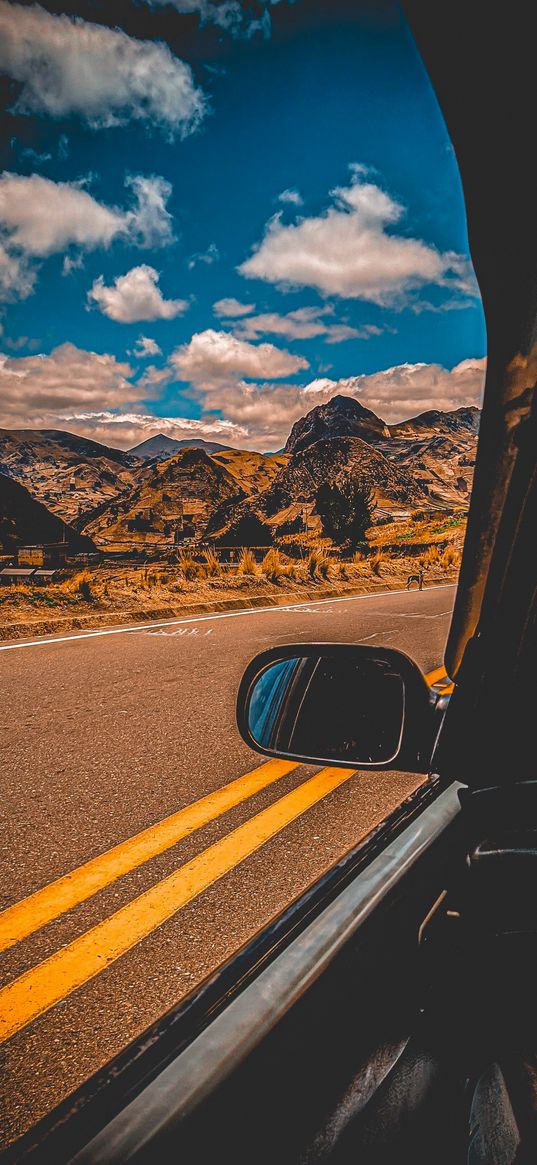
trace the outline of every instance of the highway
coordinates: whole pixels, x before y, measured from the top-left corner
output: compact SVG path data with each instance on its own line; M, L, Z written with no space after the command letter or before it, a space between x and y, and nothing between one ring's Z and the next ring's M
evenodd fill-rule
M7 823L0 925L3 970L0 997L0 1036L3 1059L3 1146L16 1138L182 998L341 857L420 784L418 775L313 768L268 760L250 751L239 738L234 719L236 690L245 665L257 651L290 641L319 641L380 643L406 650L428 674L440 666L456 588L447 585L416 592L398 592L178 619L156 624L1 644L3 812Z

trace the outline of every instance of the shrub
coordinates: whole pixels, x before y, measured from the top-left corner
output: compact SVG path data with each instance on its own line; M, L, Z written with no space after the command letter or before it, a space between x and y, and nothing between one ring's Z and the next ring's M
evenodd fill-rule
M239 573L253 575L257 573L256 561L255 556L251 550L247 548L243 548L240 555L238 566Z
M307 570L311 578L329 578L330 560L320 549L314 549L311 552L307 561Z
M458 553L454 547L447 547L442 556L440 561L442 566L446 569L457 564L459 559Z
M425 565L433 565L438 563L440 558L440 554L437 546L432 544L425 553L423 557L423 561Z
M205 569L207 577L215 577L220 575L221 571L220 563L212 551L209 550L204 552L204 559Z
M86 570L80 572L61 584L61 589L68 593L75 595L86 601L92 601L95 597L92 586L92 580L90 572Z
M269 581L277 582L281 577L283 573L283 565L280 553L277 549L271 548L264 557L261 566L261 571Z
M82 598L87 601L91 601L94 597L90 572L85 571L80 573L77 577L75 590L80 596Z
M192 581L198 578L204 578L204 571L202 566L198 563L189 555L185 554L181 554L179 558L179 569L186 581Z
M382 555L378 554L371 560L371 571L373 575L377 577L381 577L382 573L381 568L383 561Z

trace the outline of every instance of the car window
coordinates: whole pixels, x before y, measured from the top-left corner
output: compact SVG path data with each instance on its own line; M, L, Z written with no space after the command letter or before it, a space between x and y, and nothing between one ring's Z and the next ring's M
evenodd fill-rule
M1 716L5 870L0 932L5 974L0 996L5 1147L26 1136L159 1025L341 860L428 786L424 774L343 767L363 729L351 722L356 701L376 706L380 755L394 753L401 721L390 734L373 686L350 665L334 724L347 732L334 765L314 766L256 753L239 737L234 706L242 674L256 652L289 643L351 643L398 648L416 661L433 691L450 693L443 659L463 546L477 444L486 350L481 302L470 259L456 158L418 52L398 7L305 0L94 4L87 0L37 5L0 0L0 58L3 141L0 183L0 652L5 694ZM314 719L296 727L302 754L324 739L334 689L329 666L314 672ZM272 679L271 700L254 710L258 727L273 717L296 662L286 661ZM393 705L401 708L401 688L394 679Z

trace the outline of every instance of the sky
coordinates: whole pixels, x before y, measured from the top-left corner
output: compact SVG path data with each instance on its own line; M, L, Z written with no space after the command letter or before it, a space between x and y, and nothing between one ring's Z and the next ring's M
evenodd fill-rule
M196 437L263 451L280 449L295 419L340 392L352 395L391 423L431 408L449 409L480 402L486 347L482 308L468 253L464 207L456 160L426 72L398 7L382 0L367 5L348 0L80 0L40 5L0 0L0 427L61 428L125 449L160 431L178 439Z

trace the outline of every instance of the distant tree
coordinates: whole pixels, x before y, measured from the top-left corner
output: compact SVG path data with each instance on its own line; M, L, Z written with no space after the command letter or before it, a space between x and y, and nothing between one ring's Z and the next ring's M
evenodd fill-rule
M322 483L316 494L316 509L321 519L323 531L336 542L348 541L352 547L364 540L366 529L371 525L374 502L374 496L370 488L350 478L341 485Z

